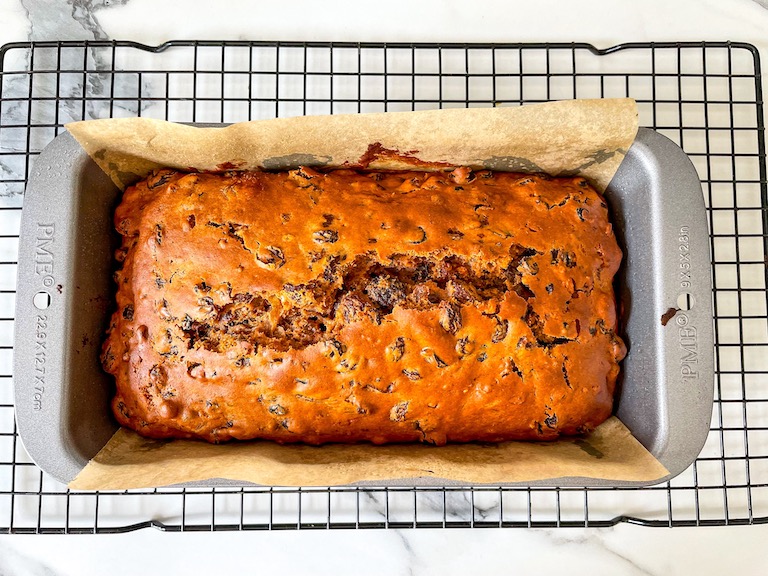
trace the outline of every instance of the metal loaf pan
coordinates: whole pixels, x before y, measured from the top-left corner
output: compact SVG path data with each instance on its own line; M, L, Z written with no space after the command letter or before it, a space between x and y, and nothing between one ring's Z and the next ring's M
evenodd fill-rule
M36 159L24 200L19 254L15 346L15 400L18 431L26 449L37 465L60 481L68 483L105 444L117 428L108 408L113 386L112 378L101 370L98 355L112 307L114 287L111 277L116 239L111 218L121 193L68 133L60 134ZM708 433L713 403L713 344L709 239L702 191L695 169L683 151L663 135L642 128L606 192L625 259L617 284L625 323L623 332L629 347L617 393L616 413L638 439L669 470L671 478L686 469L700 452ZM643 484L583 478L555 478L532 483L541 486L639 486ZM424 484L421 480L398 480L396 484ZM214 479L206 485L236 484Z

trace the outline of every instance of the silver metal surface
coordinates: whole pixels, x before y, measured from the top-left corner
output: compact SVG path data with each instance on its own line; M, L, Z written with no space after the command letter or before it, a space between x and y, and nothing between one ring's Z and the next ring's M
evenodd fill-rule
M109 402L113 387L112 379L99 366L99 352L112 308L113 284L111 278L116 241L111 218L121 194L67 132L62 134L44 149L36 161L28 183L23 209L19 254L14 367L16 416L21 440L32 459L42 469L63 483L73 479L118 428L110 416ZM677 145L652 130L642 128L606 193L625 258L618 284L628 350L617 395L617 415L670 473L663 481L680 473L692 463L705 443L712 411L714 375L709 241L701 186L693 165ZM612 482L587 478L555 478L530 484L537 486L640 486L644 483ZM458 483L434 479L398 479L388 485L454 485ZM232 485L237 483L211 479L206 485Z

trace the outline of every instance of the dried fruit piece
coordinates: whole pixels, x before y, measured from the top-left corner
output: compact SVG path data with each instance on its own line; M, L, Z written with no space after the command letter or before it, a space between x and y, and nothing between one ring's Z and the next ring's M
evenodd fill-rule
M397 278L387 275L373 277L367 284L365 290L371 300L383 308L388 314L398 304L402 302L406 298L405 285Z
M468 355L472 353L474 349L474 343L467 337L462 337L457 341L455 349L458 354L463 357Z
M287 410L281 405L277 403L273 403L275 404L270 405L268 409L269 412L274 415L278 416L282 416L286 414Z
M396 422L402 422L405 420L409 405L409 401L405 401L397 404L391 408L389 415L390 420Z
M332 346L335 351L341 356L346 352L347 348L344 344L338 341L338 340L333 339L329 341L330 346Z
M498 343L504 340L508 334L509 326L509 321L506 319L500 319L497 317L495 317L496 322L496 326L491 339L493 343Z
M439 322L443 329L452 334L455 334L462 326L462 321L461 312L459 308L446 302L440 302L440 315Z
M396 362L400 360L403 356L405 352L405 341L403 337L398 337L393 344L387 347L386 352L386 356L389 361Z
M420 236L418 239L414 240L408 241L409 244L412 244L417 245L426 242L427 238L427 234L425 230L422 226L417 227L420 232Z
M283 252L281 248L274 246L267 246L264 250L259 252L256 256L257 260L268 267L276 269L280 268L285 264L286 260Z
M147 186L150 190L157 188L167 183L170 179L177 172L164 170L156 173L148 179Z
M334 243L338 241L338 232L334 230L327 229L323 229L313 233L313 240L317 243Z
M200 363L194 362L187 362L187 372L191 378L197 378L204 377L205 373L204 369Z
M162 365L155 364L150 368L149 373L149 379L155 386L159 387L163 387L167 382L168 377L166 369Z

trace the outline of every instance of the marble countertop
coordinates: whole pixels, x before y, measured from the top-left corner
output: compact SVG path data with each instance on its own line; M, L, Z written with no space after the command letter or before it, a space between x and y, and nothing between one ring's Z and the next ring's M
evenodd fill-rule
M0 536L0 574L29 575L72 575L103 574L107 565L110 574L161 573L224 573L250 566L266 573L365 574L442 574L531 572L567 567L571 573L614 574L720 574L738 570L742 575L765 574L768 566L768 526L656 529L623 524L608 529L395 530L164 534L151 529L115 536ZM194 0L183 4L169 0L0 0L0 44L29 40L120 39L155 45L171 39L204 39L469 42L582 41L601 47L632 41L735 40L756 44L765 63L768 58L768 12L765 0L602 1L525 0L513 3L502 0L425 0L421 2L393 0L387 3L297 0L286 2L235 0L213 3Z

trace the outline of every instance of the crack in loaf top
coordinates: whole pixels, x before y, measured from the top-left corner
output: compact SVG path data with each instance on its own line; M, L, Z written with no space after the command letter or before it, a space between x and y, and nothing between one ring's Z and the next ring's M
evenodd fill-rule
M161 171L126 191L114 221L125 242L117 257L126 261L118 275L118 305L104 353L105 368L118 377L117 419L153 436L198 436L211 440L254 437L313 442L366 439L380 442L419 439L427 441L548 437L590 429L608 416L623 346L615 334L616 318L612 281L621 259L603 199L583 179L457 169L443 172L362 172L339 170L323 173L303 167L286 173L235 172L222 175ZM489 410L498 412L493 423L476 420Z

